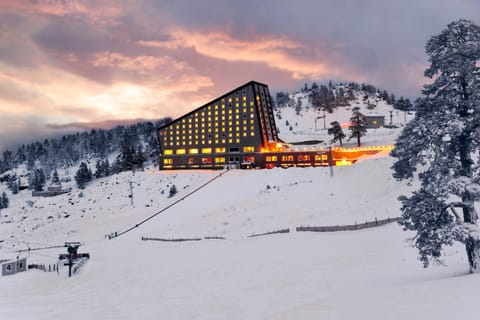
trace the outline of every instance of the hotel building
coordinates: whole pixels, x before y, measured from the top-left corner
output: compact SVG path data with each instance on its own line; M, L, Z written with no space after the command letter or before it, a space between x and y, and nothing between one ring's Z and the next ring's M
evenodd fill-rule
M267 85L255 81L251 81L219 97L167 124L158 129L158 134L160 145L160 169L186 169L209 168L223 169L226 165L247 168L255 167L266 168L278 166L294 166L327 165L326 152L291 152L286 151L285 145L279 140L275 123L270 93Z

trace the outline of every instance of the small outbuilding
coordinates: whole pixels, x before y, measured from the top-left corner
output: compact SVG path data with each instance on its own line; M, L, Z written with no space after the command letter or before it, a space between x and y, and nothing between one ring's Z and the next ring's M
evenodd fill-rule
M27 263L26 258L21 258L23 259L12 260L8 260L2 263L2 276L6 276L15 274L19 272L23 272L27 270Z
M366 115L364 116L366 123L366 128L369 129L374 129L382 127L385 125L385 116L381 115Z

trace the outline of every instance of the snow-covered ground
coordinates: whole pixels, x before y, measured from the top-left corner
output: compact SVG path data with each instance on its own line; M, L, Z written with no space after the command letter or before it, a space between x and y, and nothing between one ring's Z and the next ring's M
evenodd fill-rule
M3 210L0 223L0 259L18 256L15 250L63 244L64 240L83 242L80 252L90 252L91 258L73 278L66 277L66 268L62 267L59 274L35 270L0 278L0 319L353 319L449 319L460 317L475 317L478 312L476 291L480 283L480 275L469 275L464 249L460 246L449 248L445 257L445 265L423 269L407 240L411 235L396 224L353 232L321 233L295 232L295 227L303 225L331 225L360 223L368 220L399 216L398 195L410 193L411 187L392 178L390 168L394 160L385 154L345 167L335 167L333 178L329 168L297 168L247 171L231 170L168 210L130 232L109 241L105 235L127 229L176 201L219 174L215 171L159 171L154 168L133 174L129 172L93 181L83 192L74 187L72 193L51 198L32 198L27 190L16 196L10 195L11 207ZM304 129L293 130L287 135L280 127L281 137L287 141L294 137L319 139L322 133L314 131L313 120L304 110L303 116L288 115L290 121ZM28 263L54 264L64 247L19 254L28 257ZM391 144L400 130L379 129L369 131L364 140L372 144ZM222 237L226 240L205 240L190 242L141 241L141 236L167 238ZM289 228L291 233L252 238L248 235ZM167 197L173 183L179 192L172 198ZM281 111L283 121L292 110L285 109ZM133 187L133 205L130 196L129 181ZM351 114L337 115L339 121Z

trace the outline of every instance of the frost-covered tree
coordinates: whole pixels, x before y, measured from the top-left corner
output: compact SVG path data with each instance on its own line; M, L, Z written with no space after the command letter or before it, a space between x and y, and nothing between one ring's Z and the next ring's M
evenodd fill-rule
M342 141L346 136L343 132L343 131L339 122L338 121L334 121L330 123L331 126L328 130L328 134L333 135L331 142L334 143L337 141L339 141L341 147L342 145Z
M42 191L46 181L46 176L44 170L41 168L37 168L33 173L33 175L31 172L32 177L31 181L31 185L35 191Z
M357 146L359 146L360 148L361 143L360 138L365 135L366 131L366 121L364 115L360 112L360 108L355 106L352 110L352 116L350 119L350 123L349 130L351 131L351 135L349 138L349 140L353 138L357 138Z
M464 19L450 23L439 35L434 36L427 42L426 51L429 57L430 66L424 73L435 81L423 88L421 98L416 101L415 118L407 125L398 139L392 154L397 159L393 166L395 179L419 179L422 186L409 197L403 196L399 198L402 204L402 224L404 229L414 231L413 244L419 251L419 257L426 268L431 261L440 261L443 247L452 245L455 240L465 244L470 269L472 273L480 271L480 232L477 224L478 218L475 205L480 199L480 161L478 156L480 149L480 26Z
M91 170L87 167L86 163L82 162L80 165L78 170L75 175L75 180L77 184L77 185L80 189L84 189L86 184L92 180L92 175L93 177Z
M58 173L56 169L55 169L52 175L51 184L54 185L59 185L60 183L60 181Z

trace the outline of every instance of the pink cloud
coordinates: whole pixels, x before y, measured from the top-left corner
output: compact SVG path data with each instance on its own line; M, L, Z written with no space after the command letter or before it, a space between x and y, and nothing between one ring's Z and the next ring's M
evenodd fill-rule
M294 79L315 78L319 78L327 76L334 77L340 75L344 72L336 65L327 63L327 52L319 48L315 49L307 46L301 43L286 38L266 36L258 36L248 40L237 39L226 33L221 31L202 33L189 30L176 29L171 32L172 40L162 41L141 40L136 43L149 47L172 49L185 48L193 48L200 54L213 58L233 62L248 62L265 64L274 69L278 69L290 72ZM303 50L315 51L313 57L307 59L303 57L295 56L292 52Z
M156 121L154 120L150 120L139 118L135 119L129 119L107 120L102 121L80 122L73 122L69 123L61 124L50 123L46 125L47 128L57 130L74 129L87 130L101 128L105 129L109 129L115 127L119 125L129 125L145 121Z

